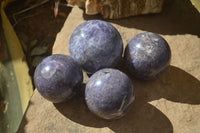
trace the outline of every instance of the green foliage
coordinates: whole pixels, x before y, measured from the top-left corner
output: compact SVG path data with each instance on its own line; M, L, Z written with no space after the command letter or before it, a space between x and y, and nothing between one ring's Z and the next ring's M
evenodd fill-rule
M45 54L47 52L48 48L46 47L36 46L38 47L33 48L31 51L31 56L40 55Z
M31 41L29 45L28 43L28 45L22 42L21 42L23 50L26 56L26 60L28 64L30 69L30 73L31 75L33 74L35 69L40 62L46 57L45 55L48 51L48 47L44 46L40 46L39 47L38 42L35 38L35 40Z
M41 56L36 56L33 60L31 65L34 67L38 67L36 66L45 58Z

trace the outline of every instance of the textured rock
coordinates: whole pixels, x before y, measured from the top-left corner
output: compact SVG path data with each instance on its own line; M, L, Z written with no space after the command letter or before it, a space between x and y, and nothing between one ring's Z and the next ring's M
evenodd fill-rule
M104 21L98 20L91 20L86 22L79 25L73 32L70 38L69 45L70 54L74 60L78 62L83 68L85 70L90 73L93 73L100 69L105 68L109 68L114 67L118 64L121 59L123 50L123 45L121 37L118 31L110 24Z
M80 7L85 7L85 0L67 0L68 3L74 5L76 5Z
M172 55L170 68L160 77L152 81L138 81L129 76L131 78L135 88L135 100L133 105L125 116L120 119L113 121L106 121L97 117L90 112L86 106L83 94L78 95L70 100L70 102L59 104L53 104L41 97L37 90L34 93L32 97L28 108L25 114L18 132L21 133L48 133L53 132L78 133L148 133L199 133L200 125L200 61L200 37L200 24L199 26L200 18L193 9L194 8L189 1L175 0L175 4L162 14L156 15L147 15L139 17L133 17L126 19L112 21L112 25L116 27L120 33L125 46L132 37L139 33L148 31L157 33L166 39L170 46ZM61 31L57 35L53 50L53 54L60 53L69 55L69 38L73 31L77 26L86 21L83 17L83 11L77 7L74 7L67 19ZM88 76L84 73L84 84L88 81Z
M125 50L124 58L130 73L135 77L141 79L151 79L156 77L165 71L168 67L170 63L171 56L171 52L168 44L165 39L160 36L157 34L149 32L145 32L145 33L138 34L135 36L129 41Z
M102 14L104 18L115 19L131 16L143 14L153 13L157 13L161 12L164 1L165 0L86 0L84 5L84 1L82 0L67 0L69 4L77 5L80 7L85 7L86 9L86 14L93 15L98 13Z
M102 69L93 74L86 85L85 94L85 99L88 106L91 111L92 112L98 116L105 119L114 119L119 118L125 115L131 106L135 98L134 93L134 89L132 83L132 82L128 76L122 72L116 69L106 68L107 69Z

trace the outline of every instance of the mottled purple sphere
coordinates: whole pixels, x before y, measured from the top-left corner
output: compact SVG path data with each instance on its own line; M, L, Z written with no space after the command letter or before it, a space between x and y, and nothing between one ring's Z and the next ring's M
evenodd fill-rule
M142 79L147 80L152 79L156 77L166 70L170 63L171 55L171 51L169 46L165 39L157 34L149 32L145 32L137 35L132 38L129 42L125 50L124 58L128 68L129 72L135 77L139 79Z
M114 119L119 118L125 115L132 104L134 100L134 88L132 82L128 76L122 72L116 69L108 68L104 68L94 73L90 78L87 84L86 83L85 96L86 103L90 111L97 115L98 116L104 119Z
M78 91L83 80L83 76L81 68L78 63L75 62L70 56L58 54L57 54L46 57L45 59L42 60L42 61L37 67L34 74L34 80L36 88L43 97L52 102L57 103L65 101L69 99Z
M123 43L120 35L118 31L110 24L104 21L100 20L90 20L79 25L73 32L70 38L69 45L69 50L71 55L73 59L77 61L82 67L85 70L89 73L93 73L103 68L111 68L116 66L119 62L122 56L123 48Z

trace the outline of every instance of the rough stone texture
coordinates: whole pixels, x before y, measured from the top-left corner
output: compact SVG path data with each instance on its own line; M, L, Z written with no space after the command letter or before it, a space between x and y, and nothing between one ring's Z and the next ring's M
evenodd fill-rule
M77 133L131 133L135 132L140 133L199 133L200 125L200 51L200 32L200 16L199 14L189 1L175 0L174 1L173 5L169 6L162 14L141 16L111 22L119 30L125 45L135 35L147 31L158 33L166 39L170 46L172 54L171 65L167 71L161 75L161 77L152 81L146 81L146 82L133 79L135 90L135 101L129 112L121 119L114 121L108 121L102 120L95 116L90 112L85 104L83 95L78 95L69 102L60 104L53 104L41 97L37 91L35 91L18 132L37 133L52 133L56 132ZM86 19L89 17L83 16L83 10L74 7L65 23L61 31L57 36L52 53L58 53L69 54L68 44L70 36L74 29L81 23L85 21L83 17ZM86 83L87 78L83 79Z
M158 76L165 71L168 67L170 63L171 55L171 51L168 44L165 39L160 36L157 34L150 32L143 32L145 33L138 34L135 36L129 41L125 50L124 57L126 64L130 74L134 77L140 79L146 79L144 80L152 79Z
M93 73L103 68L110 68L114 67L118 64L122 57L123 49L123 45L121 37L118 31L110 24L104 21L98 20L90 20L78 26L73 32L70 38L69 44L69 48L70 54L74 60L78 62L82 67L85 70L90 73Z
M125 115L131 106L134 100L134 88L131 80L127 75L120 71L116 69L109 68L105 68L98 71L93 74L90 78L86 85L85 92L85 98L87 105L91 111L92 112L98 116L105 119L116 119L121 117Z
M80 7L85 7L86 9L86 14L91 15L98 14L98 13L102 14L104 18L115 19L117 19L130 16L145 14L152 13L157 13L161 12L163 4L165 0L85 0L85 3L84 0L67 0L67 2L73 5L77 5Z

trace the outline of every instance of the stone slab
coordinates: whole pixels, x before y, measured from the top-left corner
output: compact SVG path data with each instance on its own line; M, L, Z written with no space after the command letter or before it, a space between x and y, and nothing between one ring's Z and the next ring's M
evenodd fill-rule
M113 121L106 121L101 119L90 113L85 103L83 95L84 91L82 92L66 103L54 104L41 97L36 89L31 99L28 107L18 131L19 133L23 132L30 133L115 133L186 133L200 133L200 24L199 26L200 17L194 9L187 3L183 4L178 9L176 4L171 6L161 14L133 17L120 20L113 20L109 22L118 29L122 37L125 47L127 43L134 35L147 31L158 33L166 39L170 46L172 53L171 65L168 70L155 80L149 81L140 81L132 78L136 93L136 99L133 105L127 114L121 119ZM84 14L83 10L76 7L74 7L67 19L61 31L57 35L53 50L53 54L65 54L69 55L68 44L71 33L81 23L90 19L99 19L99 16L88 16ZM124 69L123 60L118 67L121 70L128 74L128 72ZM84 81L86 84L88 77L84 74ZM181 5L180 0L176 0L175 3Z

